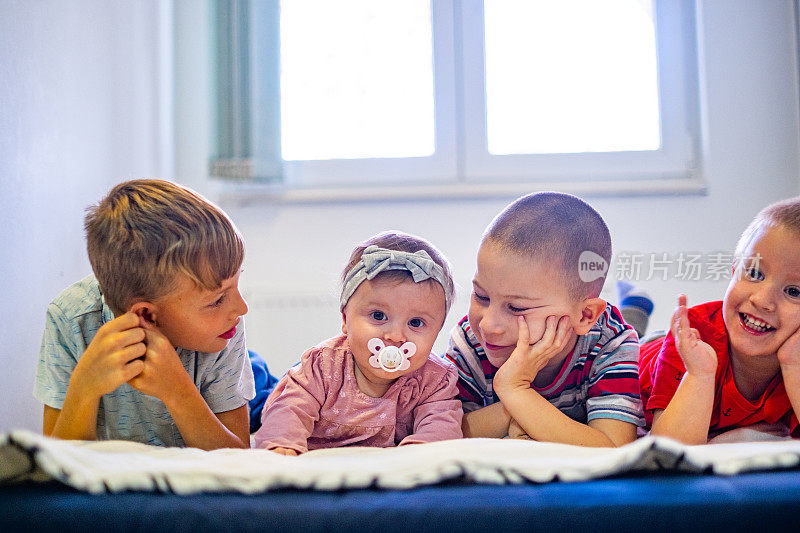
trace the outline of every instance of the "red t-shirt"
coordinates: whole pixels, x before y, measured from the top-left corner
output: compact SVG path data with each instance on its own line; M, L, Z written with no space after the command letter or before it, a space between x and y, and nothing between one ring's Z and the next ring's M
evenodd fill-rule
M711 417L710 432L718 432L761 422L772 424L781 422L787 425L793 437L800 437L797 417L793 411L780 373L774 377L761 397L751 401L741 395L734 382L729 352L727 332L723 319L722 301L715 301L692 307L688 311L690 325L698 330L702 339L715 350L718 360L715 381L714 403ZM681 381L686 369L678 353L673 336L670 332L666 337L643 344L640 349L639 366L639 380L647 427L652 427L653 410L666 408Z

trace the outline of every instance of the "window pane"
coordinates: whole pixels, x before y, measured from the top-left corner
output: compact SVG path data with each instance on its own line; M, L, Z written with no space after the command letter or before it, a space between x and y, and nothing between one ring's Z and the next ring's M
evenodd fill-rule
M386 158L430 156L434 151L434 122L431 8L428 0L281 0L281 86L282 156L287 160Z
M656 45L652 0L485 0L485 32L487 131L489 152L496 155L519 154L657 150L660 146Z

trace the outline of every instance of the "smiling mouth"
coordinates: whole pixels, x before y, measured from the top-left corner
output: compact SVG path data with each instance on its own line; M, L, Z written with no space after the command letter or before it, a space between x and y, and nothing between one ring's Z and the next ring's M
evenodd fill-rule
M764 334L775 330L775 328L769 324L752 316L745 313L739 313L740 322L746 331L756 334Z

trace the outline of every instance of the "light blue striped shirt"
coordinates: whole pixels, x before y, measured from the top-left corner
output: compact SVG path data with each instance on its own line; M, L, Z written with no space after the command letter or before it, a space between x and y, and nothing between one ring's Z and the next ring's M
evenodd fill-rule
M101 326L115 317L103 300L97 280L94 276L90 276L66 288L48 307L33 396L47 405L60 410L63 406L69 381L78 361ZM254 380L245 342L244 325L243 320L225 349L216 353L206 353L180 348L176 350L183 365L212 411L217 413L239 408L255 396ZM101 398L98 414L97 435L98 440L120 439L162 446L185 446L184 440L164 403L157 398L141 393L126 383Z

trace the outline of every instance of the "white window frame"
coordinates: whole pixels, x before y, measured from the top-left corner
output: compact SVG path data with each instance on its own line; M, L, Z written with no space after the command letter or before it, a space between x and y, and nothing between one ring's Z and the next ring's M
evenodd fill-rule
M590 153L503 155L491 155L488 150L486 115L485 86L484 62L469 58L484 58L483 17L483 2L465 0L462 5L461 24L463 38L464 92L464 179L471 182L523 179L527 181L562 179L595 181L613 179L632 180L662 178L685 178L691 176L696 168L695 143L690 122L689 91L685 88L695 87L693 69L688 63L689 57L694 55L692 44L694 33L692 13L686 12L691 2L671 0L655 1L658 65L658 73L666 72L679 74L667 76L658 75L662 148L652 151L600 152ZM664 112L671 109L678 112Z
M400 158L378 158L284 161L285 184L289 187L349 185L362 186L366 178L373 185L397 183L438 183L455 182L458 174L457 167L455 126L456 122L454 63L455 52L453 37L453 0L432 0L431 7L433 41L434 89L434 130L435 150L432 156Z
M435 103L435 153L430 157L304 161L284 161L280 179L261 180L257 171L243 181L241 172L235 176L238 180L223 196L248 200L313 201L350 200L377 198L482 197L489 195L515 195L537 190L556 189L577 194L703 193L706 187L700 171L700 133L698 103L696 9L695 0L655 0L657 35L660 113L662 148L654 151L555 154L492 155L487 150L483 52L483 0L432 0ZM255 9L253 27L266 26L257 17L262 10ZM260 161L257 153L250 161ZM252 40L259 47L257 35Z

